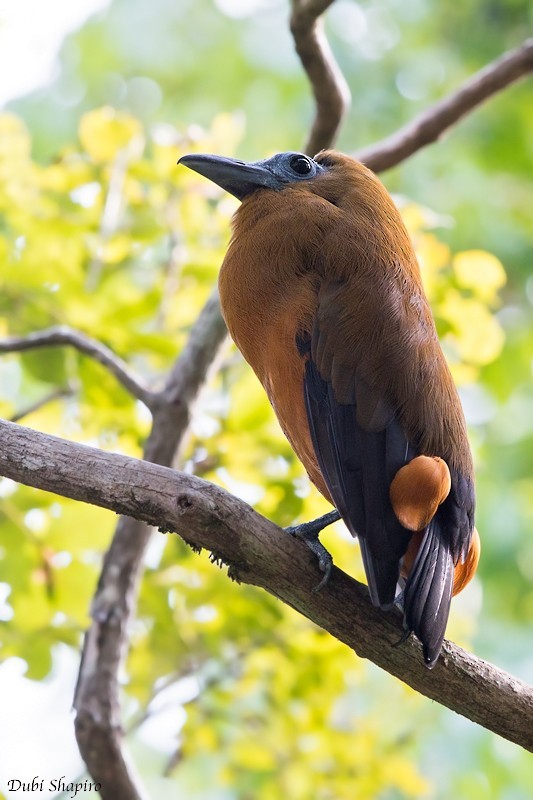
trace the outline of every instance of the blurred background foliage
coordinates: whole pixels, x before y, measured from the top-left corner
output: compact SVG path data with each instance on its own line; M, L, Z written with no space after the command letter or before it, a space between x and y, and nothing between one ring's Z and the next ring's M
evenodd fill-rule
M162 381L216 279L236 202L174 162L187 151L209 151L254 158L302 146L312 113L309 90L294 53L287 25L288 3L262 0L117 0L64 42L55 78L42 89L16 101L0 117L0 335L22 334L59 324L69 324L109 345L152 385ZM517 800L530 797L533 769L527 754L412 692L264 593L231 583L206 555L192 554L176 537L157 535L150 546L123 684L128 740L152 797L187 796L204 800L341 799L466 798ZM453 604L448 636L527 681L533 672L529 629L533 608L533 354L530 175L533 158L533 89L525 82L489 102L445 139L383 176L400 207L416 247L441 338L463 398L477 465L478 522L483 548L478 578ZM533 13L526 2L337 1L327 16L327 31L355 98L338 147L350 152L387 134L530 32ZM78 651L101 561L116 521L112 514L0 480L0 657L23 659L28 679L46 682L68 647ZM185 457L185 468L222 485L283 526L327 510L292 454L256 380L230 344L198 405ZM149 414L100 365L68 348L53 348L0 358L0 414L41 430L139 456L149 428ZM357 578L364 578L356 544L338 524L323 536L337 563Z

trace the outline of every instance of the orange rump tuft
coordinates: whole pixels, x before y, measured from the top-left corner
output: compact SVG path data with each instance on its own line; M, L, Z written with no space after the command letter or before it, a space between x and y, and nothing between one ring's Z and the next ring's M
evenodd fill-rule
M446 498L450 492L451 484L450 472L445 461L438 457L418 456L411 461L397 472L391 484L390 491L390 497L394 512L401 524L410 531L421 531L426 527L435 514L438 507Z

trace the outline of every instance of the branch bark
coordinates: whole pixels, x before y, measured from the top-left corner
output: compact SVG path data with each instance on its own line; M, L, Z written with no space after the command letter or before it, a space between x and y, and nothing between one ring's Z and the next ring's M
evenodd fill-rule
M366 588L335 567L328 586L318 594L312 591L317 582L317 567L305 546L226 491L201 479L157 465L79 445L7 422L0 422L0 474L25 484L104 507L168 531L176 531L188 544L208 549L228 565L230 578L264 588L353 649L361 657L369 659L419 692L528 750L533 752L533 688L449 642L445 643L442 654L434 670L429 672L423 663L420 645L412 638L399 647L393 647L402 634L400 615L382 612L371 605ZM102 796L117 796L116 785L106 793L104 779L98 778L102 783Z
M402 162L427 145L436 141L456 123L488 99L511 84L521 79L533 71L533 39L528 39L519 47L505 54L486 66L467 80L460 88L444 99L428 109L405 126L390 136L375 144L356 153L355 157L375 172L382 172Z
M350 104L351 96L349 87L334 57L324 33L321 16L335 0L292 0L292 12L290 20L290 28L294 40L295 48L310 82L315 100L315 115L308 140L304 149L309 155L313 155L320 150L331 146L335 140L341 124Z

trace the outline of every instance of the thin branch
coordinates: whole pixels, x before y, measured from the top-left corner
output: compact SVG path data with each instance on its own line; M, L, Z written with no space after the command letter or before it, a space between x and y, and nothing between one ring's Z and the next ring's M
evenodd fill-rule
M199 478L164 467L73 443L6 422L0 422L0 474L22 483L126 514L167 531L176 531L189 544L208 549L230 566L229 576L238 581L262 587L355 650L358 655L369 659L419 692L528 750L533 752L533 688L447 641L435 669L431 672L424 666L420 645L412 638L399 647L394 647L402 632L400 614L382 612L371 605L366 587L335 568L328 586L318 594L312 591L317 582L317 566L305 546L226 491ZM111 791L102 786L102 796L121 796Z
M57 326L19 337L7 337L0 340L0 353L6 353L21 352L44 347L59 346L71 346L80 352L94 359L108 369L125 389L150 408L153 401L154 393L137 377L126 363L110 349L100 342L81 332L67 326Z
M290 27L294 40L295 48L309 79L315 100L315 116L309 137L304 149L308 154L313 155L318 151L331 146L335 140L342 121L350 105L351 96L349 87L332 53L324 33L321 15L335 0L292 0L292 12L290 22Z
M167 677L153 688L150 694L150 697L143 708L142 708L129 720L127 728L124 732L125 736L130 736L141 727L147 721L151 719L160 713L176 706L177 702L174 700L169 701L161 706L153 707L154 701L158 698L160 694L186 677L192 676L194 674L191 668L177 671Z
M19 422L25 417L39 410L58 399L70 397L74 394L74 390L71 386L66 386L55 389L30 405L20 410L10 417L10 422Z
M456 91L424 112L398 131L385 139L358 152L355 157L376 172L381 172L402 162L427 145L436 141L456 123L485 101L511 84L521 79L533 71L533 39L528 39L520 46L492 62L471 77Z
M134 613L144 553L152 532L146 524L130 516L121 516L106 557L91 608L92 624L86 635L74 703L76 712L75 727L80 751L94 780L102 784L101 795L105 800L138 800L143 797L140 783L123 749L118 679L118 668L127 646L128 627ZM218 301L218 293L214 291L191 330L187 343L170 372L165 385L152 399L153 425L144 450L144 460L163 465L172 465L187 432L194 403L226 335L226 330Z

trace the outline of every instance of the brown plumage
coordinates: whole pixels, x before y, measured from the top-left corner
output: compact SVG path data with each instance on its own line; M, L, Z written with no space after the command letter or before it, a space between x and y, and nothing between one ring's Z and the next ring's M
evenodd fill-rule
M233 236L221 270L219 285L223 312L232 337L262 383L285 433L318 490L336 506L350 531L359 537L372 602L386 608L399 599L403 602L406 629L414 631L423 643L426 662L432 667L440 653L454 581L458 591L467 583L477 566L478 538L473 536L474 493L472 461L460 401L440 347L413 248L396 207L377 177L361 164L337 152L325 151L312 158L289 152L252 165L211 156L186 156L183 162L221 185L243 201L233 220ZM398 581L406 585L398 599Z

